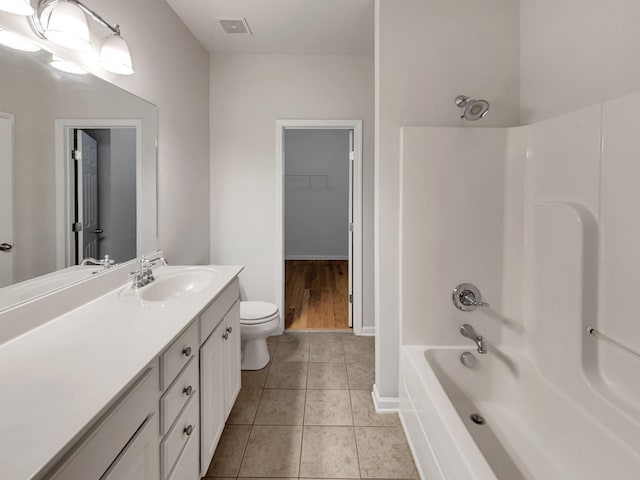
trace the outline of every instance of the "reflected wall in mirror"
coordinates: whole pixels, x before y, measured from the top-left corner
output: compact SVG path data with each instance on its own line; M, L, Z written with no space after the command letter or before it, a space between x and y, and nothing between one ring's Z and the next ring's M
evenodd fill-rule
M51 54L45 51L26 53L0 46L0 194L0 288L0 310L99 272L101 268L94 266L77 266L87 257L103 258L107 254L119 264L142 254L156 250L156 173L157 107L95 76L70 74L53 69L50 64ZM36 282L19 283L45 275Z

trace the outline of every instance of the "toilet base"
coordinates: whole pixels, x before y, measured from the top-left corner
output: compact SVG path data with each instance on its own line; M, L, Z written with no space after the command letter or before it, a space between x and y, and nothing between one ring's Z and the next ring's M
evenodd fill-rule
M260 370L267 366L270 360L270 357L266 340L266 338L259 338L251 340L243 341L242 348L242 353L241 370Z

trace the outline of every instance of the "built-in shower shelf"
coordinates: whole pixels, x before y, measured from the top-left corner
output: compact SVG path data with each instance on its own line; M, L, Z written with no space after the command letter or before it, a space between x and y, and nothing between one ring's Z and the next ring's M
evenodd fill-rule
M596 329L592 327L587 327L586 331L598 339L603 341L637 358L640 359L640 353L632 348L602 333Z

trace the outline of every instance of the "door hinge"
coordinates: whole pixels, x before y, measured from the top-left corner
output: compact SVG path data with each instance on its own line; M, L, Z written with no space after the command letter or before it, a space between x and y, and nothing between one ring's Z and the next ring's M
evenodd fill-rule
M356 152L352 151L350 152L349 153L349 160L354 161L355 159L355 153Z
M83 160L82 159L82 155L81 151L77 150L73 150L72 153L72 158L77 161Z
M349 227L348 227L350 232L353 232L354 230L354 226L353 222L351 222L349 223Z
M352 305L353 301L353 294L349 294L349 303L351 303Z
M83 230L83 227L82 223L78 222L74 222L72 225L72 232L79 232Z

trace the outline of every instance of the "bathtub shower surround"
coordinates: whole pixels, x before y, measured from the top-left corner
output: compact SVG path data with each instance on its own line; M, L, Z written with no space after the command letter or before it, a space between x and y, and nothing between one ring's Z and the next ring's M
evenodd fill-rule
M404 128L402 134L401 248L402 316L401 416L424 478L531 479L635 479L640 468L640 360L627 349L640 352L640 322L634 321L636 275L640 259L640 225L630 213L630 206L640 204L640 190L637 185L640 174L640 121L633 114L640 106L639 93L528 126L506 129ZM464 313L451 305L451 289L463 280L475 284L491 306ZM488 355L479 355L458 330L468 322L486 339ZM589 333L590 327L624 344L626 350ZM469 369L460 362L460 355L471 350L477 363ZM472 413L479 413L486 422L480 426L471 420Z

